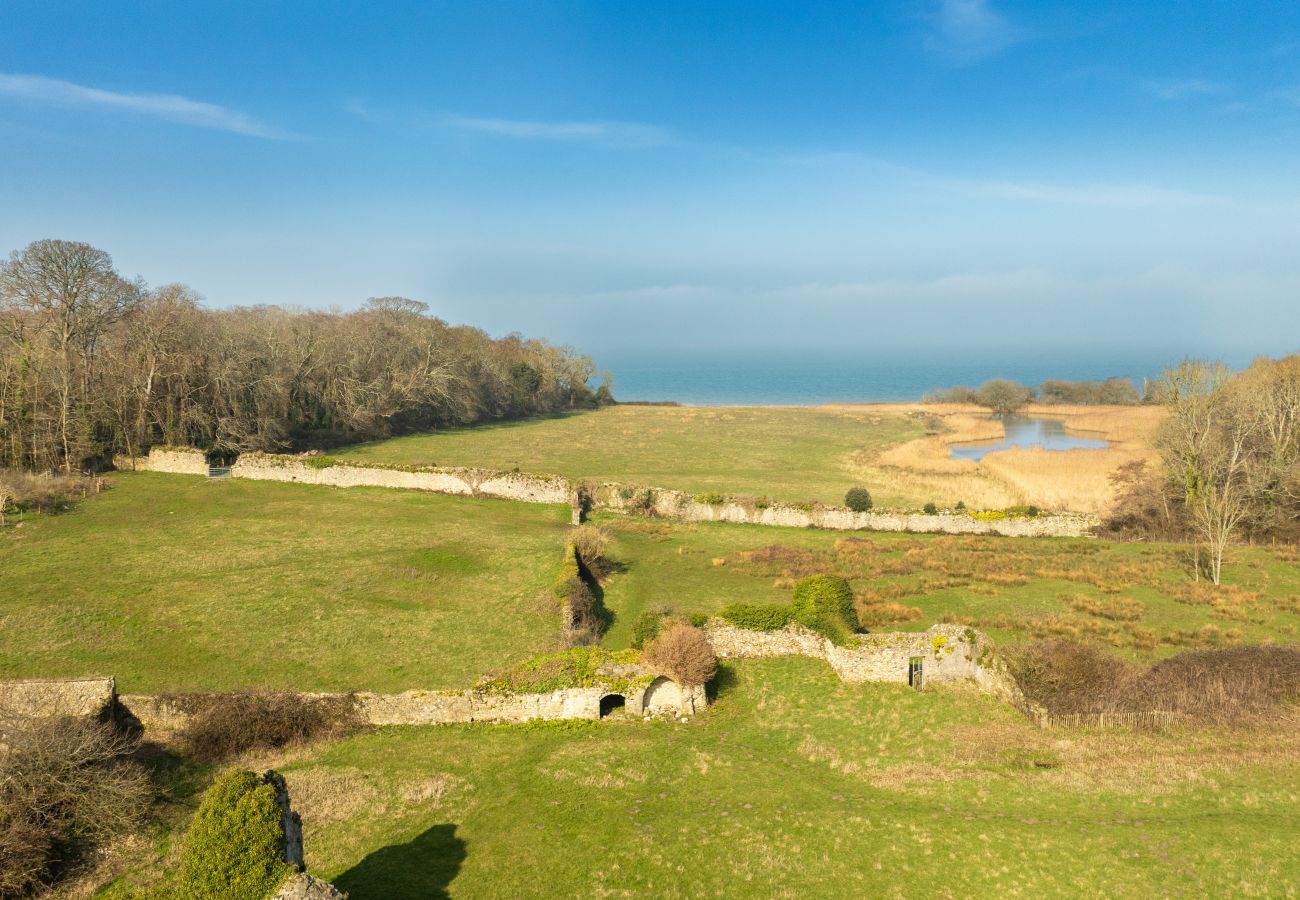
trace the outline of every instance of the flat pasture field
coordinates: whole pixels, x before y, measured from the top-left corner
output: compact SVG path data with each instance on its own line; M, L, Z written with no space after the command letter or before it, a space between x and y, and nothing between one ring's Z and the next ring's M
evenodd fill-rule
M883 410L835 410L811 407L666 407L614 406L591 412L406 436L331 452L340 459L389 464L479 466L648 485L696 493L717 492L795 502L814 501L840 506L847 489L859 483L859 467L885 449L922 436L925 429L918 419ZM916 498L884 490L875 499L880 506L910 506Z
M1300 881L1300 853L1293 842L1300 732L1290 727L1231 732L1145 733L1040 730L989 697L954 691L914 692L896 685L843 685L820 660L782 659L724 664L714 707L686 724L613 720L545 725L381 729L327 745L252 756L238 763L258 771L272 764L283 773L304 825L307 865L360 900L407 900L440 896L486 898L565 896L743 897L1287 896Z
M669 608L678 613L715 613L731 603L788 603L794 581L809 574L835 573L850 579L864 623L874 629L922 629L946 620L982 628L998 642L1051 637L1100 641L1135 659L1155 659L1186 649L1268 641L1295 645L1300 635L1300 558L1293 547L1242 547L1231 550L1222 588L1192 583L1185 548L1155 544L1116 543L1097 539L1015 538L827 531L712 523L683 523L600 514L595 520L612 535L609 556L617 562L605 587L605 603L616 616L605 643L627 647L635 620L643 611Z
M33 517L0 533L0 678L116 675L120 691L217 690L262 685L300 690L388 690L467 687L481 674L516 662L548 647L559 627L559 613L548 587L558 572L569 509L374 488L333 489L303 485L145 473L117 473L109 490L60 515Z

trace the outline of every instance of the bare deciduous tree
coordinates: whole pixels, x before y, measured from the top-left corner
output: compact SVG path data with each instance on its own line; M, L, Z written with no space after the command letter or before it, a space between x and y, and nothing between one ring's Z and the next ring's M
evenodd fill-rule
M1290 494L1300 453L1300 358L1293 357L1279 361L1262 360L1236 378L1223 366L1189 361L1168 372L1157 387L1157 397L1169 407L1170 415L1157 439L1173 494L1183 506L1198 541L1197 573L1200 577L1199 546L1206 546L1209 578L1220 584L1225 551L1245 527L1266 528L1270 517L1294 500Z

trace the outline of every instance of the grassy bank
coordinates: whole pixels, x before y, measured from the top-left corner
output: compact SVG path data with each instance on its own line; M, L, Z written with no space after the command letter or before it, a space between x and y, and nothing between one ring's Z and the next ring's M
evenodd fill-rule
M1186 648L1269 641L1295 643L1300 632L1300 568L1293 548L1241 548L1233 552L1224 588L1190 583L1183 547L1126 544L1087 539L1016 539L991 537L845 533L721 524L686 524L603 515L598 521L614 535L610 554L623 563L606 585L605 602L617 616L606 643L623 647L631 638L631 625L642 611L666 604L681 613L715 613L730 603L788 603L794 578L827 571L850 578L867 621L888 629L923 629L939 620L982 626L997 640L1053 636L1100 640L1135 658L1155 658Z
M857 467L885 448L920 436L924 430L917 420L879 411L840 411L812 408L689 408L627 406L563 416L409 436L337 451L338 458L407 465L466 465L560 474L572 477L637 483L698 493L716 491L798 502L814 500L837 505L855 482ZM915 505L915 498L892 493L887 488L878 491L877 502L883 505Z
M0 677L46 677L115 674L124 692L262 685L311 690L465 687L480 674L526 657L552 640L559 618L548 589L558 570L568 509L380 489L348 489L124 472L112 477L113 489L65 514L28 519L21 528L0 531L0 560L4 600L0 610Z
M249 766L280 765L303 818L308 865L359 900L452 897L614 896L843 897L1145 896L1286 896L1300 877L1293 832L1298 740L1294 729L1156 734L1040 731L991 699L963 693L916 693L900 686L844 686L821 663L791 658L726 666L718 702L708 714L685 725L606 722L563 727L476 726L380 730L321 748L243 761Z

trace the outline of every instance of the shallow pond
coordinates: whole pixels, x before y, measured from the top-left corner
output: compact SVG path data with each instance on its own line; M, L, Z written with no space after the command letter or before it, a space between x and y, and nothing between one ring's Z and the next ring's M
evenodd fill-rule
M1013 416L1002 420L1006 433L1004 438L983 441L965 442L953 444L950 452L951 458L979 460L989 453L1013 447L1036 447L1053 451L1080 449L1104 449L1110 445L1106 440L1080 437L1066 433L1063 421L1057 420L1017 417Z

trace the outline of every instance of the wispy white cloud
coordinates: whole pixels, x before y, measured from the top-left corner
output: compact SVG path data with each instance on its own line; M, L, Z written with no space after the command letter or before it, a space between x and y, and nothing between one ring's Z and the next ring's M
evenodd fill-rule
M961 182L967 189L976 194L1000 199L1033 201L1088 206L1134 209L1144 208L1202 206L1226 202L1222 197L1147 184L1056 184L991 180Z
M0 94L40 104L94 109L143 115L181 124L268 139L290 139L293 135L279 129L260 123L240 111L174 94L141 94L116 92L37 75L0 73Z
M1148 93L1162 100L1173 101L1197 97L1212 96L1224 93L1226 89L1222 84L1201 78L1189 78L1169 80L1144 82L1143 87Z
M807 168L825 168L843 171L850 177L893 182L903 181L923 190L988 199L1123 209L1176 208L1222 204L1230 201L1220 196L1142 182L1124 183L1095 183L1049 182L950 174L922 169L853 151L823 151L791 155L779 158L782 162Z
M449 115L443 118L443 125L459 130L516 139L597 143L611 145L641 147L662 145L673 141L673 135L666 129L646 124L616 121L547 121Z
M957 64L970 64L995 55L1027 38L1026 32L993 7L989 0L940 0L930 18L930 30L925 39L926 48L938 57Z

